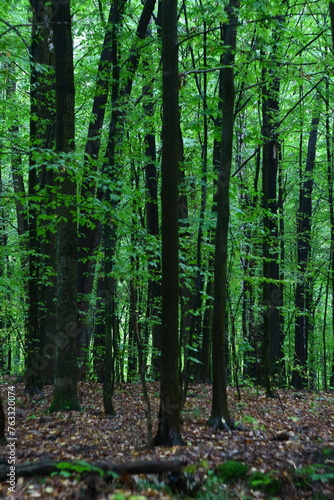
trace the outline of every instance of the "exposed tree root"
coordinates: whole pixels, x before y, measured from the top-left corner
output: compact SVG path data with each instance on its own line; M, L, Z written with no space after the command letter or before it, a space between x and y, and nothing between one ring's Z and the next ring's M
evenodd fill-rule
M241 431L245 431L249 430L241 425L236 423L232 421L226 422L224 418L214 417L211 416L209 420L207 421L207 425L213 429L214 430L221 430L225 431L230 432L234 430Z

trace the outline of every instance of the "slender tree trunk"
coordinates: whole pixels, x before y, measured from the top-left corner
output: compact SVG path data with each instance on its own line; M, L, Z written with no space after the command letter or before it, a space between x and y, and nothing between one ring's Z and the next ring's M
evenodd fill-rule
M206 301L206 305L203 320L203 326L202 331L203 333L201 351L201 362L200 379L203 382L208 382L212 380L212 339L213 317L213 309L214 301L213 297L214 293L214 281L211 277L207 284L207 293L208 297ZM220 131L222 127L223 92L223 81L222 70L220 70L219 77L219 90L218 113L218 117L214 119L215 127ZM213 149L213 157L212 161L214 170L218 175L220 166L221 156L221 142L214 138ZM214 180L214 189L216 189L216 193L214 196L211 211L212 218L216 217L217 209L217 185ZM208 264L208 270L209 274L214 274L214 257L210 256ZM213 246L214 246L214 235L212 230L210 230L209 237ZM221 67L223 64L223 56L221 55L220 59Z
M105 303L105 358L103 382L103 393L104 407L106 415L114 415L115 411L113 407L112 398L114 386L114 369L115 357L114 346L115 326L117 322L116 309L116 290L117 284L113 272L117 241L117 226L111 218L109 221L104 224L104 267L105 275L104 279L105 289L104 297ZM111 181L116 184L120 175L120 167L116 162L116 149L121 136L121 121L122 117L119 109L120 87L119 89L120 74L119 51L119 33L122 25L124 2L114 1L115 16L117 23L113 25L111 41L112 59L112 86L111 90L112 112L109 127L108 141L103 166L103 173L107 174ZM115 192L108 188L105 195L105 200L109 205L111 210L115 213L119 203Z
M300 389L307 387L308 382L307 373L308 345L308 340L310 325L310 313L312 306L312 297L311 278L308 274L311 251L311 231L312 209L312 198L314 170L318 129L320 114L319 101L317 101L316 115L312 118L311 128L309 136L307 157L304 180L301 180L299 207L297 217L297 242L298 264L299 274L296 287L295 298L296 315L295 334L295 367L292 374L292 384L295 388Z
M57 291L56 324L57 346L53 400L49 411L80 410L80 406L77 398L77 237L76 214L76 182L72 172L75 131L75 119L74 106L75 98L70 4L70 0L58 5L58 9L53 19L56 66L56 150L61 161L59 168L59 175L61 179L58 186L58 195L60 199L60 205L58 209L57 242Z
M280 325L280 308L282 304L282 297L280 293L279 276L279 255L277 209L277 195L276 190L278 170L279 152L280 147L276 123L278 118L279 104L278 100L280 80L273 70L268 73L265 69L263 75L264 86L262 91L263 99L262 113L263 121L263 127L262 134L264 138L262 172L262 205L265 213L264 222L265 235L263 241L263 305L264 309L263 316L263 374L267 397L273 396L271 378L278 369L277 365L282 357L282 347ZM269 76L271 84L266 82Z
M147 315L147 322L151 324L153 355L152 356L152 374L155 379L160 378L161 368L161 325L158 319L160 314L161 306L161 285L159 277L161 270L161 266L160 257L155 256L156 252L152 251L148 262L148 271L149 275L148 284ZM147 162L145 166L145 181L147 193L146 208L146 225L148 233L152 239L152 243L158 244L159 228L158 197L158 188L157 171L155 163L156 159L156 143L154 133L148 133L145 138L146 147L145 154L147 158ZM145 106L145 111L148 116L153 116L153 104L151 103Z
M228 251L228 233L230 209L229 190L232 159L233 134L234 130L234 101L235 97L234 84L234 70L233 65L235 56L236 40L237 11L240 5L240 0L230 0L227 10L228 14L228 24L223 26L223 42L226 50L223 60L223 69L221 73L223 90L222 113L222 132L220 165L217 186L217 218L215 244L214 285L213 332L212 359L213 385L211 415L207 424L215 428L223 428L230 427L233 423L229 413L226 388L227 384L226 375L226 322L227 300L227 273Z
M179 168L179 117L178 94L179 77L178 70L177 10L177 0L163 0L162 5L162 63L163 85L163 117L162 140L162 186L161 190L162 202L162 343L161 366L160 403L158 430L154 441L155 445L169 446L183 444L180 427L180 410L181 412L179 369L179 326L178 317L179 299L178 225L178 190Z

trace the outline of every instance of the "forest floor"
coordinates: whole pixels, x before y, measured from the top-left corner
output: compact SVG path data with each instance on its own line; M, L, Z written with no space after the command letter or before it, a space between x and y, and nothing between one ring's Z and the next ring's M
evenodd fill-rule
M113 400L117 416L110 418L104 416L101 384L84 382L79 384L79 396L83 411L49 414L48 410L52 397L52 387L45 387L43 394L30 400L21 384L16 384L16 437L15 454L16 464L50 460L61 461L82 460L89 463L104 461L119 463L146 459L151 461L181 459L187 463L186 474L177 480L173 476L162 474L120 475L112 479L94 474L63 471L56 475L16 478L15 494L10 498L19 499L39 498L43 499L114 500L190 498L219 500L265 498L308 499L334 499L334 393L280 390L276 399L266 399L262 390L250 387L240 388L241 400L234 387L228 389L230 409L234 419L247 429L240 431L214 431L206 426L211 406L211 385L190 385L183 415L182 436L186 444L178 447L148 449L146 445L146 419L141 384L123 384L116 387ZM249 470L231 473L229 477L218 471L220 465L232 460L242 462ZM148 383L154 417L154 433L159 402L159 384ZM8 379L0 388L7 419L8 384L13 383ZM7 464L9 447L0 447L1 464ZM0 499L8 496L8 485L5 481L0 484ZM232 462L235 472L238 467Z

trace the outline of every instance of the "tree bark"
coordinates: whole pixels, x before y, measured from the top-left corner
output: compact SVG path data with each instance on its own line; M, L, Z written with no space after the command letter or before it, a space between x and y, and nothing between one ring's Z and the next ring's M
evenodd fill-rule
M280 326L280 308L283 304L279 282L279 256L277 210L277 181L280 144L276 127L279 109L279 78L273 69L268 72L263 70L263 82L269 77L271 84L265 83L262 90L263 99L262 108L262 134L264 138L262 170L262 206L264 210L264 228L265 232L263 240L263 306L264 310L263 315L263 380L267 397L273 396L271 379L273 374L278 371L277 365L282 358L282 346Z
M234 102L235 98L234 83L234 72L233 65L235 56L236 40L237 11L240 5L240 0L231 0L227 6L228 18L228 24L223 26L223 42L226 51L223 58L223 69L221 73L221 80L223 98L222 105L222 128L221 151L217 187L217 216L215 242L213 323L212 330L213 334L212 357L212 402L211 415L208 421L208 426L225 429L233 424L228 407L226 385L226 326L227 292L228 233L230 210L229 190L232 159L233 134L234 130Z
M308 386L308 369L307 365L308 353L308 341L310 325L310 320L312 304L311 277L308 273L311 255L311 232L312 210L312 195L314 180L313 174L315 163L316 148L319 122L320 118L320 109L318 99L317 102L317 108L311 123L311 128L309 136L306 166L304 177L301 181L299 207L297 215L297 242L298 276L295 294L296 320L295 323L295 353L294 357L295 365L292 375L292 385L299 390Z
M149 277L148 281L147 304L147 321L151 325L153 354L152 352L152 367L151 374L156 379L160 378L161 368L161 326L158 320L161 307L161 287L160 278L161 266L160 257L156 256L154 251L149 251L148 269ZM157 173L157 169L155 164L156 158L156 142L154 133L148 133L145 137L146 148L145 153L147 160L145 167L145 183L147 192L146 207L146 227L153 244L158 244L159 230L158 186ZM151 103L145 106L145 111L148 116L153 116L153 104Z
M179 161L180 155L178 87L179 83L178 64L177 15L177 0L163 0L162 5L162 61L163 105L162 148L162 186L161 190L162 206L162 344L161 367L160 402L158 430L154 440L154 445L167 446L183 444L180 426L180 414L181 410L179 368L179 320L178 315L179 299L178 224L178 195Z
M70 0L63 3L58 5L58 9L53 19L56 65L56 150L58 154L59 168L58 195L60 199L58 210L57 243L57 275L56 336L57 334L55 376L53 396L50 411L81 410L77 397L77 232L75 203L76 199L76 186L75 177L72 171L75 134L75 111L74 107L75 97L74 85L73 52L71 25Z
M54 318L50 321L45 320L46 315L52 316L55 292L53 287L41 284L40 276L45 262L51 256L51 260L47 264L52 266L54 261L52 257L52 247L42 243L38 234L39 224L38 219L40 208L43 204L50 213L47 200L35 198L46 192L39 190L52 182L51 169L47 169L48 165L38 166L40 159L36 161L36 151L31 151L28 182L29 206L29 249L28 266L29 270L28 293L28 313L26 345L27 349L26 372L26 391L32 394L39 392L43 379L47 378L49 383L53 380L54 344L53 330ZM53 31L50 21L50 8L47 1L37 2L30 1L33 11L32 25L31 62L31 97L30 120L30 140L32 148L38 148L43 156L43 150L53 149L55 112L55 105L52 95L54 84L53 72L54 68L54 53L52 47ZM51 356L42 350L47 343L53 347ZM50 241L52 233L46 228L47 237L44 239ZM42 321L51 328L42 329ZM44 66L44 71L40 71L40 66ZM46 300L51 292L51 300Z

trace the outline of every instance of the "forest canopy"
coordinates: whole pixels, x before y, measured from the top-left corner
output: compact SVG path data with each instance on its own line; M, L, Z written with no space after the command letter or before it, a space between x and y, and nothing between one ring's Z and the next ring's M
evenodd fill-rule
M54 382L53 409L80 408L76 390L76 380L93 379L104 383L105 412L113 414L111 395L115 382L159 379L168 386L164 373L183 381L175 403L179 414L190 381L214 382L212 424L223 416L229 426L227 407L221 406L220 394L226 395L226 385L260 384L270 396L276 387L327 389L334 385L334 329L333 82L334 4L325 0L308 1L284 0L179 1L47 1L5 0L0 17L0 291L0 372L24 375L27 391L32 394Z

